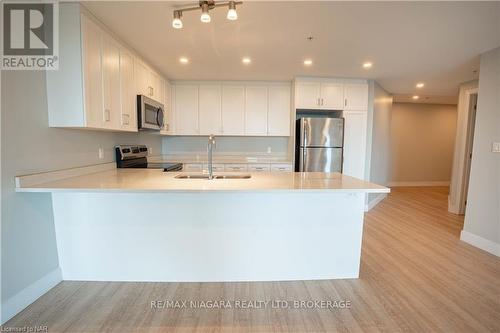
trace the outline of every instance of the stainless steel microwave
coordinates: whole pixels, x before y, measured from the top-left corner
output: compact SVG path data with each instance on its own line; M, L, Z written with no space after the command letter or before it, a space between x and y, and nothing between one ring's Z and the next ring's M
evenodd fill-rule
M164 125L164 108L163 104L154 100L143 95L137 95L138 121L138 128L141 130L161 130Z

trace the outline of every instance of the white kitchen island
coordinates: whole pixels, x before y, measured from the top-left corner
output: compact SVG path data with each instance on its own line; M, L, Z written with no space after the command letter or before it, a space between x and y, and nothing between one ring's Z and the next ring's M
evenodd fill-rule
M17 192L51 192L52 198L59 260L64 280L112 281L265 281L355 278L359 276L365 193L389 193L388 188L336 173L301 173L281 172L250 173L251 179L176 179L177 173L165 173L160 170L136 169L113 169L88 174L47 181L41 181L43 175L37 175L38 182L18 180Z

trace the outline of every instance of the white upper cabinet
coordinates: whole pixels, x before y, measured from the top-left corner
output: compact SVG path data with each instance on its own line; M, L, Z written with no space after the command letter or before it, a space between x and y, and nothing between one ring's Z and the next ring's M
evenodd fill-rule
M164 100L165 80L137 57L96 19L77 2L72 3L61 3L59 8L60 40L59 58L60 62L59 70L46 72L49 127L65 127L114 131L137 131L136 94L144 94L160 101Z
M320 109L337 110L343 110L343 105L344 89L343 84L335 83L321 83L320 105Z
M240 135L244 134L245 128L245 86L239 85L222 85L222 134L227 135Z
M368 106L368 86L367 82L360 82L360 80L336 79L317 79L309 78L302 81L299 78L295 83L295 109L324 110L367 110Z
M104 127L110 129L119 129L121 125L121 107L120 56L120 47L110 36L104 36L102 41L103 45L102 52L102 69L103 91L103 103L104 107L102 117Z
M290 87L288 84L283 86L269 86L268 91L268 135L275 136L290 136L290 116L291 112L290 105Z
M296 109L319 109L320 105L321 84L318 82L297 82L296 85L295 99Z
M102 61L101 53L102 49L102 31L96 24L86 17L81 14L82 44L83 66L84 98L84 120L81 127L103 128L103 116ZM52 101L57 102L57 94L52 97L54 90L60 88L65 90L70 88L69 83L71 73L65 77L58 78L56 74L65 74L61 69L57 73L47 72L48 79L47 86L49 98L49 104ZM71 127L71 120L58 117L61 110L65 106L61 105L55 105L52 107L49 105L49 117L54 116L52 120L56 120L56 126L63 125L66 120L70 120ZM81 124L74 123L75 127ZM66 92L61 91L63 96ZM64 81L69 81L65 85ZM52 78L56 80L49 80Z
M291 99L290 84L279 82L262 83L258 82L241 83L235 82L205 82L201 83L184 81L172 84L174 109L172 116L175 120L175 130L171 130L168 134L175 135L207 135L211 134L232 136L290 136L291 118Z
M252 136L265 136L268 132L267 123L268 101L268 87L264 85L246 85L245 108L245 134Z
M218 135L222 133L221 112L221 85L199 85L199 127L200 129L199 134L204 135L216 134Z
M136 95L134 80L134 59L132 54L128 52L125 48L120 48L120 78L121 100L121 127L126 130L137 131L137 124Z
M353 84L349 83L344 85L344 110L368 110L368 84Z
M199 133L198 95L198 85L178 85L173 88L174 96L174 106L176 129L176 134L183 135L198 135Z

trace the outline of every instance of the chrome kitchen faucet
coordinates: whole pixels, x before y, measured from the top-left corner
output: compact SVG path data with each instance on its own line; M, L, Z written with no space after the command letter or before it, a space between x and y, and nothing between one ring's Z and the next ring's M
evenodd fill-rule
M214 179L213 174L213 150L216 146L216 142L215 137L213 134L211 134L208 139L207 152L208 150L208 172L209 176L208 178L209 180Z

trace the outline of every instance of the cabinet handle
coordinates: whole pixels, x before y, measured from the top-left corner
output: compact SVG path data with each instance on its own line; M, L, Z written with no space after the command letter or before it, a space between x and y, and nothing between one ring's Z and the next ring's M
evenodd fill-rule
M106 122L110 121L110 111L109 109L105 109L105 115L104 113L105 120Z
M318 106L320 106L320 98L318 98L317 103Z
M325 99L321 98L321 106L325 105L324 104L324 100Z
M347 106L347 99L345 99L344 106Z

